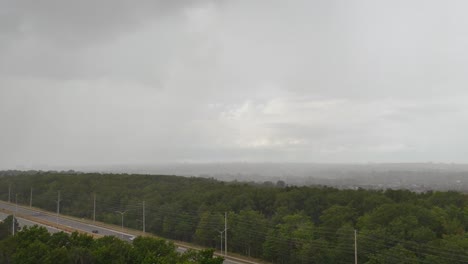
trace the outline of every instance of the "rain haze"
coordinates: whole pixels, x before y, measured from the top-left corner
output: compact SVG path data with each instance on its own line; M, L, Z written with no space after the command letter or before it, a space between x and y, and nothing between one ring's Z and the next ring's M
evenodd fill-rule
M339 163L446 162L465 163L467 155L468 103L468 21L466 1L401 1L330 1L176 1L112 0L52 1L0 0L0 169L29 168L152 164L160 162L302 162Z

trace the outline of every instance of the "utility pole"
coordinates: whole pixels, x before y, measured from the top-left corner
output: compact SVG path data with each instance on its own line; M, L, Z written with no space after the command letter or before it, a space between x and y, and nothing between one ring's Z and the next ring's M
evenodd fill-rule
M11 184L9 184L8 191L8 203L12 202L11 201L10 196L11 198Z
M13 214L12 219L12 234L14 237L15 233L15 214Z
M357 231L355 228L354 233L354 243L355 259L355 264L357 264Z
M12 234L14 237L15 233L15 215L17 212L17 198L18 194L15 195L16 197L15 212L13 213L12 220Z
M30 193L30 207L32 207L32 199L33 193L33 189L31 186Z
M114 211L117 213L121 214L121 237L123 240L123 234L124 234L123 230L124 222L124 213L125 215L126 211Z
M225 252L225 256L227 256L227 228L228 230L227 225L227 212L225 212L225 236L224 235L225 241L225 247L224 245Z
M95 223L96 207L96 193L94 193L93 206L93 224Z
M222 254L223 252L223 236L224 230L218 230L218 231L220 234L220 250Z
M142 205L143 209L143 222L142 220L143 228L143 234L145 234L145 202L144 200Z
M17 201L18 193L16 193L15 196L15 213L17 213L18 209L18 205Z
M59 218L60 208L60 200L61 202L60 195L60 191L58 191L57 207L56 223L58 227Z

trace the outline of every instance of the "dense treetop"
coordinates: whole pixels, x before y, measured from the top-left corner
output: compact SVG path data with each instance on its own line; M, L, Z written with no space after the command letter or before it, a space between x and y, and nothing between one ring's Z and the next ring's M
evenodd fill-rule
M148 264L152 263L173 264L221 264L224 258L218 257L213 257L213 250L192 251L190 250L182 254L177 252L173 243L160 239L148 237L138 237L130 244L112 236L106 236L101 238L95 239L88 235L76 233L68 234L61 232L51 234L43 227L34 226L32 227L26 227L13 236L7 234L1 233L0 242L0 263L37 264L106 264L110 263L133 264ZM9 216L9 224L7 220L0 224L0 230L4 229L7 225L11 224L11 216Z
M55 200L59 190L63 198L61 212L79 217L92 218L94 192L96 196L97 208L96 219L120 225L120 216L115 214L115 210L128 210L126 217L126 226L141 230L142 200L146 205L146 230L163 237L191 242L208 247L220 248L220 235L224 229L224 212L228 212L228 250L278 263L351 263L354 259L354 230L357 230L358 252L359 263L468 263L468 241L466 233L468 226L468 195L456 192L434 192L416 193L405 190L342 190L321 186L297 187L267 182L262 184L217 181L212 179L157 175L139 175L117 174L35 172L31 173L21 173L0 177L0 199L8 200L8 185L17 196L20 203L29 204L30 191L33 187L33 205L52 211L56 208Z

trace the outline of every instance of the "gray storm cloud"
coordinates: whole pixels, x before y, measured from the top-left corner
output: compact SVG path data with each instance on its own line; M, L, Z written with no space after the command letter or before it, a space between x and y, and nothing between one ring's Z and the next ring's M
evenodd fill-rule
M0 168L121 164L146 164L154 162L192 161L197 162L223 161L336 162L417 162L422 161L465 162L468 145L464 135L468 114L466 89L468 61L468 19L463 12L468 6L464 1L251 1L44 1L0 0Z

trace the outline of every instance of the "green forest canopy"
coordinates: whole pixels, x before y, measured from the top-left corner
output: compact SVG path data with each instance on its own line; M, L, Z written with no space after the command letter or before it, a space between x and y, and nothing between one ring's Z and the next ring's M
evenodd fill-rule
M112 236L107 236L96 239L88 235L75 232L69 235L63 232L58 232L51 235L45 227L34 226L25 228L13 236L8 234L0 233L0 263L37 264L120 264L150 264L154 263L175 264L219 264L223 263L223 257L213 257L213 250L189 251L182 253L178 253L174 244L161 239L149 237L138 237L133 240L131 244ZM11 223L11 216L9 216L10 222L6 221L0 224L0 230L3 230Z
M145 175L78 173L34 172L0 177L0 198L7 201L9 185L21 204L29 204L30 191L33 187L33 206L55 211L57 192L62 191L61 213L92 219L94 193L97 205L96 220L120 225L120 216L115 214L115 210L128 210L125 226L141 230L142 200L146 203L146 231L163 237L195 243L207 247L220 248L220 230L224 230L224 212L228 212L228 250L234 252L278 263L349 263L354 260L354 230L358 230L358 257L360 263L468 263L468 241L466 233L468 225L468 195L456 192L434 192L416 193L405 190L342 190L320 186L300 187L277 185L218 181L213 179L157 175Z

